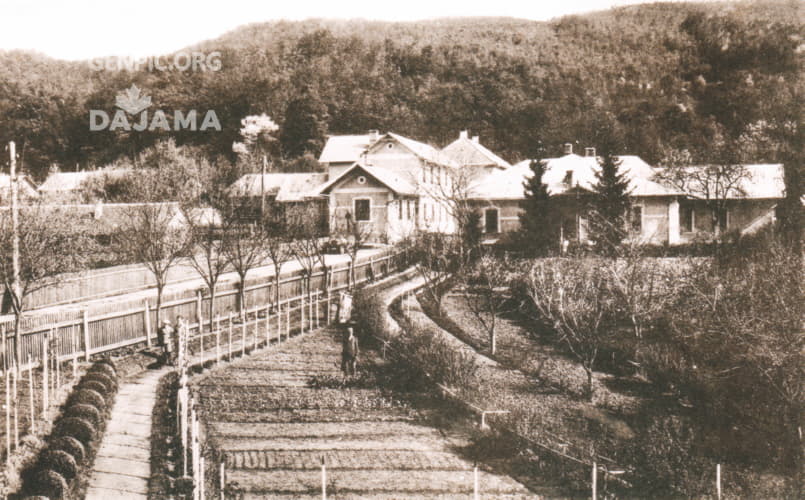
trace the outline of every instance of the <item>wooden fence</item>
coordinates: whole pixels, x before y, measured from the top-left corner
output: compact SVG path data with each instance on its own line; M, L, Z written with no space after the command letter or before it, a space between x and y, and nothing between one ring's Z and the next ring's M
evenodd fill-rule
M21 347L24 369L42 362L43 340L47 336L54 347L57 358L61 361L71 360L77 357L88 361L92 354L98 354L140 343L150 344L157 330L155 305L146 300L139 299L129 302L117 301L102 305L100 309L72 312L73 317L61 318L54 322L47 321L33 324L21 337ZM185 290L164 297L160 317L175 322L180 315L189 320L191 329L198 329L199 324L209 324L209 295L204 296L204 290ZM247 281L245 291L246 304L258 304L263 308L274 303L275 287L279 286L280 302L300 297L305 292L305 278L299 271L293 275L281 278L278 284L274 282L273 277ZM357 281L365 281L374 276L382 276L399 267L405 256L401 253L388 250L380 254L359 259L355 263L355 276ZM233 310L239 310L237 286L216 291L214 315L225 316ZM329 268L327 291L332 292L347 288L349 283L349 265ZM7 324L0 327L6 330L6 366L12 365L15 346L12 333ZM310 276L310 290L324 290L325 275L321 268Z

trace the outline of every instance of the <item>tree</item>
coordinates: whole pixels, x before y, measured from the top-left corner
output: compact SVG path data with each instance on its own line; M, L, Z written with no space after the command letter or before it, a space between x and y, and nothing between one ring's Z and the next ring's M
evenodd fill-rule
M355 221L351 212L346 212L343 217L335 217L332 225L333 233L345 242L347 253L350 259L349 281L352 288L356 285L355 266L359 250L371 237L373 230L371 223L363 223Z
M247 274L253 269L259 266L263 261L266 255L265 243L268 238L267 228L260 218L254 221L245 221L241 215L249 208L249 201L234 194L227 198L223 205L222 216L228 229L227 242L223 249L229 263L239 276L238 289L238 301L241 318L245 320L246 309L247 305L245 293Z
M523 210L519 217L520 221L519 236L523 243L524 248L533 255L544 255L553 247L555 248L559 240L558 221L558 216L551 202L547 185L542 181L545 173L545 162L538 160L531 160L529 167L533 174L523 183L525 198L523 204Z
M306 86L302 91L299 96L289 102L285 114L285 119L282 126L280 137L283 153L290 157L298 157L308 153L318 153L324 145L327 131L327 109L315 90Z
M498 318L507 310L507 298L509 279L508 273L510 265L508 259L499 260L489 256L484 256L476 261L473 271L464 280L464 292L461 297L475 320L487 334L491 354L496 355Z
M595 172L596 181L592 187L592 196L590 201L589 222L589 237L604 255L614 255L627 233L627 217L631 203L629 196L629 180L625 174L619 171L620 160L615 157L608 146L603 152L599 170Z
M58 283L60 274L83 269L92 252L93 243L88 236L89 232L75 216L64 209L35 205L21 207L19 215L19 278L18 287L14 287L12 214L10 209L0 209L0 276L4 285L6 300L15 317L14 330L15 341L14 358L17 368L24 361L22 357L21 320L26 308L26 300L33 292Z
M213 328L213 321L215 313L215 297L219 278L226 271L228 264L228 248L231 232L231 221L218 217L217 212L213 207L204 207L193 206L186 207L183 211L189 227L190 234L189 251L191 264L202 278L210 293L208 318L211 332ZM203 328L200 323L199 330Z
M317 264L321 264L324 275L323 284L323 289L327 291L327 282L328 270L326 263L322 239L323 233L320 213L318 207L309 205L297 205L287 210L287 223L292 240L290 245L292 254L301 267L305 282L305 291L309 301L312 295L312 278Z
M280 279L282 266L293 256L291 242L292 237L285 220L282 211L276 206L272 206L263 217L262 223L265 231L264 248L265 253L271 261L274 269L274 279L275 283L274 292L274 307L278 307L280 299Z
M538 260L527 275L526 292L540 319L552 325L560 340L582 366L587 376L586 393L591 400L594 394L593 370L600 351L613 333L606 323L613 308L612 297L608 290L607 277L604 263L596 259L561 259Z

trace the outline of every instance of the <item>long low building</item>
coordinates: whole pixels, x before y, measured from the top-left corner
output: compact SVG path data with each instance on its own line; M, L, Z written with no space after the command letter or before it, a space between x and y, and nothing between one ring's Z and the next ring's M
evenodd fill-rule
M458 139L442 149L395 134L371 131L368 135L330 136L320 158L324 173L247 175L232 187L251 197L262 194L277 203L316 203L325 207L330 220L349 215L360 224L369 227L375 241L397 241L420 231L455 232L454 208L457 200L466 200L480 211L482 230L490 240L518 230L524 199L524 184L532 174L529 159L512 165L482 145L477 137L462 131ZM713 214L712 204L690 186L677 186L662 179L662 171L631 155L617 156L619 167L629 177L631 193L630 237L642 242L674 245L700 238L709 238L721 231L749 231L774 220L774 209L784 194L783 165L746 165L739 185L724 194L723 213ZM593 148L586 148L583 155L574 154L569 143L562 157L537 160L545 165L544 183L557 202L562 238L583 243L587 240L586 201L591 194L600 160Z

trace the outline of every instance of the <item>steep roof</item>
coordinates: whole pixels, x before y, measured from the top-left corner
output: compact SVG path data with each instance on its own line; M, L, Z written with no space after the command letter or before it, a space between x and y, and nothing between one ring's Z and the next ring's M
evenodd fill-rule
M475 139L471 139L462 135L456 140L441 150L446 155L461 166L491 166L503 169L511 167L509 163L488 149Z
M364 135L351 135L329 136L320 156L319 161L323 163L334 163L353 162L358 161L362 153L373 143L377 140L378 136L370 134Z
M394 140L410 151L415 155L423 160L434 164L451 167L458 167L458 165L452 158L433 147L433 146L389 132L383 137L388 137Z
M327 174L321 173L270 173L266 174L247 174L240 178L229 188L231 192L244 196L261 196L262 185L267 195L274 196L276 201L285 202L302 201L307 197L316 195L319 186L327 180Z
M597 157L587 157L571 154L564 157L541 160L546 163L546 170L543 179L550 193L554 195L564 193L573 188L590 190L596 181L595 174L600 167ZM508 169L494 172L477 182L473 190L474 198L487 199L521 199L524 195L523 183L531 176L530 164L531 160L525 160ZM629 176L632 196L672 196L685 194L678 190L667 187L652 180L655 172L653 168L637 156L624 155L616 157L621 161L619 168Z
M751 164L743 166L746 176L739 179L735 189L730 189L727 195L727 199L772 199L783 198L785 194L784 169L782 164ZM687 195L694 197L700 197L705 190L703 185L708 178L705 174L700 178L701 182L691 181L691 185L687 189ZM690 166L688 170L704 169L708 166ZM718 188L711 188L711 191L718 191Z
M334 185L356 172L364 172L397 194L410 195L416 195L417 191L416 187L396 173L390 170L379 167L368 166L357 163L320 187L317 192L322 194L330 190Z

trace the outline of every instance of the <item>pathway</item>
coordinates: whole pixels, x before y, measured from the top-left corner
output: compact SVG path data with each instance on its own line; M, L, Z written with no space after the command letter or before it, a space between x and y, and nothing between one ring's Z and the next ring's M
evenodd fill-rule
M168 372L170 368L164 367L157 370L147 370L137 375L133 380L122 384L118 392L109 423L94 462L94 470L87 489L86 500L131 499L147 499L150 474L150 444L153 406L156 400L156 391L159 379Z

